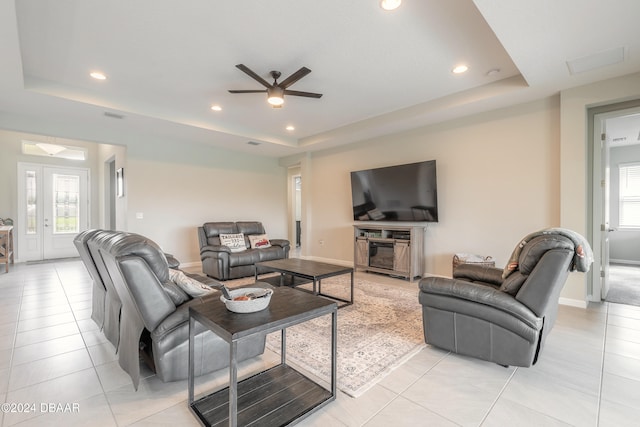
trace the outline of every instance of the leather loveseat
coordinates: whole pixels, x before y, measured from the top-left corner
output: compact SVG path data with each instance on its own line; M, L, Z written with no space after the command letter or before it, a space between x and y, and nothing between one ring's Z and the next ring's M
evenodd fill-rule
M140 235L115 231L89 230L76 235L75 242L82 259L94 281L93 318L116 348L119 364L130 376L136 389L139 384L141 355L163 382L186 379L188 375L189 325L189 308L205 304L212 299L221 297L219 291L215 290L205 296L192 298L171 280L166 256L154 242ZM229 366L229 346L225 341L196 322L195 355L195 375L201 375ZM244 340L238 345L238 360L248 359L264 353L265 336ZM189 275L210 286L220 285L216 282L200 275Z
M261 222L249 221L242 222L208 222L198 228L198 233L202 270L206 275L219 280L226 280L255 275L255 262L268 261L289 258L290 242L284 239L269 239ZM246 249L237 249L223 244L220 237L235 236L240 243ZM252 245L252 239L262 237L268 244L261 246Z
M585 239L577 233L564 229L548 229L530 234L520 241L505 269L463 263L454 270L453 278L437 277L427 277L420 280L419 300L422 305L425 341L430 344L457 353L505 365L528 367L536 363L545 341L553 327L557 315L559 295L570 272L576 270L584 272L588 271L593 259L591 248Z

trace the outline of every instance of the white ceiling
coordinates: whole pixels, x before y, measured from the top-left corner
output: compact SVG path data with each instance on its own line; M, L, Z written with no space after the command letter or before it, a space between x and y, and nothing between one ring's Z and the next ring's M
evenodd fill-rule
M58 136L118 144L140 138L177 142L190 141L277 157L321 149L401 131L468 114L552 95L566 88L640 71L640 0L405 0L398 10L385 13L375 0L244 0L238 1L176 0L19 0L0 3L0 127ZM320 99L286 96L284 108L274 109L267 104L265 94L228 94L227 89L263 89L259 84L234 66L243 63L269 82L271 69L282 72L281 80L305 65L313 71L289 89L323 93ZM454 75L450 69L463 62L471 68L463 75ZM88 74L97 69L109 76L105 82L91 79ZM123 120L104 116L104 112L123 115ZM221 105L222 112L212 112L211 104ZM637 136L640 125L629 131ZM294 131L284 130L287 125L296 126Z

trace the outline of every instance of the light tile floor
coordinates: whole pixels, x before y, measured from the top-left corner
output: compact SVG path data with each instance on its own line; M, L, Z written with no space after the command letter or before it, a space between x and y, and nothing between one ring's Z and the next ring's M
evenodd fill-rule
M537 365L531 368L506 368L427 347L356 400L340 393L337 400L302 422L302 426L537 426L640 426L640 307L606 303L582 309L561 305L557 322ZM162 383L147 369L136 393L127 375L119 368L114 350L90 319L91 281L80 261L68 260L34 265L17 264L7 273L0 273L0 402L4 402L1 425L128 426L199 426L186 404L187 382ZM197 394L221 386L228 378L225 370L198 379ZM243 364L239 372L246 375L278 359L274 354L266 354ZM418 284L359 272L368 279L410 288Z

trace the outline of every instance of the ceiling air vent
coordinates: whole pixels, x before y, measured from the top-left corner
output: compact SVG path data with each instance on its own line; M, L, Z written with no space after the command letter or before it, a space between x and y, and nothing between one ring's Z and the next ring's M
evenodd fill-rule
M252 141L248 141L247 144L250 145L257 146L261 144L260 142Z
M116 113L108 112L104 112L104 116L111 118L118 119L123 119L124 117L124 115L121 115Z

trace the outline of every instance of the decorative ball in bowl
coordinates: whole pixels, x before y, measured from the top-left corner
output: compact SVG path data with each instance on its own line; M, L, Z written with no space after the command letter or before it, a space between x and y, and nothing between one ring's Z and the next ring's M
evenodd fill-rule
M272 289L258 288L240 288L242 289L230 290L229 293L232 299L227 299L223 294L220 298L228 310L237 313L250 313L260 311L268 307L273 291Z

